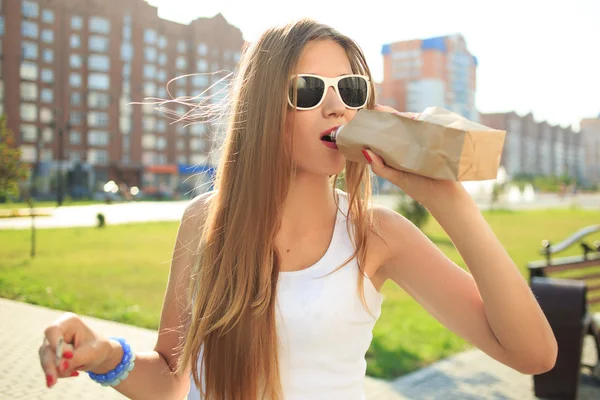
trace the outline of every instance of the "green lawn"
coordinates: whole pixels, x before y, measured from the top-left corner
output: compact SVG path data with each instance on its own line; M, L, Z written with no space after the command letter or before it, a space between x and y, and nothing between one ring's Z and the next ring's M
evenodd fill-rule
M105 229L83 228L38 230L38 256L32 261L29 257L29 231L0 230L0 297L8 298L151 328L157 327L169 266L169 262L177 228L177 223L150 223L146 224L109 226ZM385 297L382 316L375 327L373 343L367 355L369 376L391 378L411 371L468 347L465 343L434 320L415 301L389 281L383 288ZM542 238L557 242L580 228L600 221L600 211L566 210L507 212L500 211L485 213L486 218L523 273L527 262L541 257L537 254ZM431 220L424 230L443 251L460 265L464 265L447 237L435 221ZM577 247L566 254L575 254L579 251ZM600 239L598 235L590 240Z

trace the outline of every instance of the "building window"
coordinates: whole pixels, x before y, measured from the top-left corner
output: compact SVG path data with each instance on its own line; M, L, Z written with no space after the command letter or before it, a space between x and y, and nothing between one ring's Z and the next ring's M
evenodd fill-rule
M42 69L41 76L41 81L45 83L53 83L53 71L49 69Z
M71 106L79 106L81 103L81 94L78 92L72 92L70 96L70 102Z
M78 69L82 67L82 62L81 55L77 54L71 54L69 59L71 68Z
M37 43L29 42L24 42L26 41L22 42L22 58L25 59L29 59L36 60L38 57L38 47Z
M165 137L158 137L156 145L156 148L159 150L163 150L166 148L167 142Z
M44 9L42 12L42 21L45 23L51 24L54 23L54 13L53 11L48 9Z
M96 90L108 90L110 85L110 80L108 74L96 73L91 73L88 77L88 85L89 89Z
M181 40L179 40L177 44L177 46L178 52L183 53L186 51L186 45L185 41Z
M47 103L52 103L53 101L53 90L49 88L45 88L41 90L40 99L42 102Z
M152 97L156 96L156 86L154 83L150 82L145 82L144 87L144 95L147 97Z
M184 56L178 56L176 61L176 65L178 69L186 69L187 67L187 62Z
M108 154L106 150L94 149L90 149L92 150L88 150L88 161L92 164L106 165L108 162Z
M144 32L144 42L151 45L155 44L157 39L157 34L156 30L150 29L146 29Z
M4 16L0 15L0 36L3 36L5 32L4 20Z
M70 44L71 48L75 49L80 47L81 42L80 41L80 36L77 34L72 34L70 38Z
M161 35L158 41L158 47L161 49L165 49L167 45L167 41L166 37Z
M145 60L146 62L150 62L152 63L156 61L157 55L157 51L155 48L151 47L146 47L144 52Z
M28 101L37 101L38 97L38 88L37 84L33 83L23 82L20 85L20 90L21 100Z
M109 20L105 18L101 17L94 16L89 19L89 31L91 32L103 34L109 34L111 25Z
M124 64L123 67L123 79L125 80L129 78L131 74L131 65L129 64Z
M88 97L88 106L91 108L105 109L109 106L110 100L109 95L105 93L93 92L89 92Z
M163 133L166 131L166 122L163 120L159 120L157 123L156 128L158 132Z
M35 125L25 124L21 124L19 129L21 134L21 137L23 141L31 142L35 142L37 139L37 128Z
M98 55L94 54L89 56L88 61L88 68L91 70L106 72L110 70L110 60L108 56L104 55Z
M154 65L150 64L146 64L145 66L144 64L144 79L152 80L153 79L156 77L156 68Z
M20 114L21 120L26 121L32 122L37 121L38 117L37 112L37 106L34 104L25 103L21 103L20 106Z
M82 17L78 16L72 16L71 19L71 28L74 30L81 30L83 26L83 21Z
M70 151L69 154L69 161L73 163L77 163L81 161L81 156L79 152L77 151Z
M142 138L142 147L145 149L154 149L156 145L156 136L151 134L144 134Z
M36 158L36 150L35 146L31 145L22 145L21 147L20 145L21 155L21 161L30 163L35 162Z
M131 121L129 117L121 117L119 121L119 127L122 133L129 133L131 130Z
M24 17L31 18L38 18L39 12L39 6L37 2L27 0L23 0L22 3L22 14Z
M123 29L123 39L126 41L130 41L132 36L132 31L131 26L124 26Z
M80 132L76 131L70 131L69 136L69 141L71 145L77 145L81 144L81 136Z
M166 60L167 58L165 53L161 53L159 56L158 61L159 65L164 66L166 65Z
M72 87L81 87L82 83L82 79L81 74L77 73L71 73L69 78L69 82Z
M109 136L108 132L104 131L94 130L90 130L88 133L88 144L91 146L95 146L104 147L108 145L109 141Z
M199 60L197 63L197 70L200 72L207 72L208 70L208 64L206 60Z
M194 75L192 78L192 84L197 88L202 88L207 86L208 84L208 77L205 75Z
M123 43L121 46L121 59L124 61L130 61L133 57L133 46L129 43Z
M108 113L104 112L94 111L88 113L87 118L88 125L91 127L104 127L108 126L109 122L109 120Z
M50 64L53 62L53 50L51 49L44 49L42 55L43 62Z
M196 136L200 136L205 133L206 129L205 125L202 123L195 123L190 126L190 134Z
M166 71L163 69L159 69L157 73L157 79L161 82L166 82Z
M90 51L99 52L107 52L109 48L109 41L107 37L99 36L90 36L89 39L89 49Z
M38 69L37 64L29 62L23 62L20 66L20 78L24 80L37 80L38 78Z
M54 39L53 31L49 29L44 29L41 34L41 38L44 43L48 43L49 44L53 43Z
M155 130L155 123L156 125L155 118L153 117L145 117L142 122L143 130L147 132L151 132Z
M198 54L204 56L208 54L208 49L206 44L204 43L200 43L197 48Z
M71 112L69 116L69 120L71 125L76 126L80 125L82 120L82 117L80 112Z
M48 108L42 108L40 111L40 121L45 124L51 123L52 119L52 111ZM52 141L51 140L51 136L49 140L44 139L48 142ZM47 135L46 130L43 134ZM50 133L51 135L51 130Z

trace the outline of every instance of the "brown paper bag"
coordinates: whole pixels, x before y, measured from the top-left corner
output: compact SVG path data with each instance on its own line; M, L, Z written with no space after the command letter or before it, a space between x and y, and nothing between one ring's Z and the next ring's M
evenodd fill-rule
M397 169L436 179L462 181L471 181L496 179L506 133L507 132L493 129L471 121L455 113L436 107L429 107L421 114L413 115L406 113L395 114L364 109L358 112L352 121L341 129L336 137L336 144L340 150L349 160L362 163L366 162L361 152L366 147L382 157L387 165Z

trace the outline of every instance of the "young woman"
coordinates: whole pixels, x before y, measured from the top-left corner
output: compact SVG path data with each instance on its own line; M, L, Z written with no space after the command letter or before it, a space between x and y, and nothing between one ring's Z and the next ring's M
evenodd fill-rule
M401 286L441 323L500 362L526 374L539 374L552 368L558 351L554 336L529 287L461 184L434 180L391 169L373 152L364 150L365 164L348 162L335 147L320 139L332 128L349 123L361 107L390 113L396 110L375 105L373 84L363 53L353 41L333 29L307 19L270 30L244 51L232 90L230 117L214 191L193 199L182 218L175 246L155 350L135 353L122 341L106 338L91 330L77 315L67 314L47 328L39 357L49 386L81 369L132 399L258 399L364 399L365 356L382 303L381 287L388 279ZM390 181L428 208L453 241L468 266L470 274L453 263L412 224L394 211L370 203L369 163L374 173ZM336 189L336 183L344 185L345 191Z

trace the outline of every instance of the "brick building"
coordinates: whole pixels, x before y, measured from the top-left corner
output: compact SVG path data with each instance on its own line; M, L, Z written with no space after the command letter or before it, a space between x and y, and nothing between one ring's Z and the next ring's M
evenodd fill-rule
M586 181L591 185L600 185L600 114L595 118L586 118L581 121L581 141L585 150L583 157L583 168Z
M544 121L537 123L531 113L521 116L513 112L503 113L480 114L481 124L497 129L505 130L507 133L501 161L509 175L526 174L534 176L554 176L558 177L567 176L576 178L585 184L586 176L584 165L584 156L587 149L583 141L581 132L576 132L570 127L553 126Z
M129 105L147 97L170 98L165 87L169 80L187 74L205 73L172 82L168 89L173 96L194 96L206 90L224 76L209 74L221 70L234 71L244 42L241 31L230 24L219 14L211 18L199 18L186 25L158 18L156 8L141 0L32 0L14 1L0 0L1 79L0 90L0 111L4 112L22 150L23 161L37 167L40 193L51 193L55 190L57 169L69 176L68 192L75 195L88 189L97 190L109 179L131 186L141 186L148 192L159 191L188 190L195 184L189 180L189 187L181 187L182 175L189 175L191 167L210 168L207 156L211 148L211 127L199 123L185 128L183 123L171 124L173 120L149 105ZM182 114L189 109L178 105L175 110Z
M457 34L449 36L404 41L383 45L382 52L384 63L384 77L381 87L382 102L403 111L419 112L430 106L438 106L462 115L471 120L478 121L477 111L475 107L476 75L477 59L468 51L463 35Z

